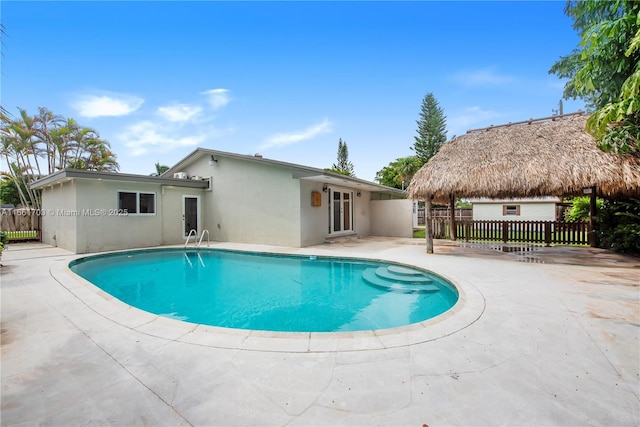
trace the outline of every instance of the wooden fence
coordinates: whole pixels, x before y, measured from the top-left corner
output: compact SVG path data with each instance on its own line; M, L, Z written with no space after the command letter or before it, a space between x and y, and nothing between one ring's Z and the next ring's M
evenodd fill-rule
M24 208L16 208L12 209L0 209L0 230L6 232L10 241L21 241L30 240L41 241L41 218L39 214L39 210Z
M455 208L454 213L456 220L472 219L472 208ZM450 208L435 208L431 211L434 218L450 218ZM425 225L425 207L422 203L418 208L417 213L418 225Z
M455 220L456 240L483 242L497 242L538 243L547 245L560 244L585 245L589 244L590 224L584 221L574 222L546 221L489 221ZM433 218L433 238L451 238L448 219Z

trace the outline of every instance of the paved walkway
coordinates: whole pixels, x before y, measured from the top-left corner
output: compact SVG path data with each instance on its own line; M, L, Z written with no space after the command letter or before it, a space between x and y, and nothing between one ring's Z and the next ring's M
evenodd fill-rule
M420 324L388 331L333 334L281 334L238 331L200 326L151 315L123 304L71 274L65 266L77 256L57 248L33 244L13 244L2 254L1 283L1 425L412 425L640 425L640 260L585 248L529 248L523 251L498 247L462 247L446 242L437 242L435 255L425 255L423 242L410 239L370 238L299 249L232 244L213 244L217 247L314 255L359 256L394 261L430 269L455 282L464 298L450 313Z

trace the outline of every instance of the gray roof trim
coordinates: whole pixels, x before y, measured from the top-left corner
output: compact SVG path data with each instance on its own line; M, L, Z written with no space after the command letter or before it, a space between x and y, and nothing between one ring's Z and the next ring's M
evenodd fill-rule
M203 155L212 155L215 157L225 157L266 164L287 168L291 170L294 178L318 181L325 180L329 183L340 181L343 185L348 185L357 188L362 188L371 191L386 193L391 193L406 197L406 192L395 188L389 187L369 181L357 178L347 176L312 167L270 159L255 155L245 155L203 148L197 148L161 175L161 177L170 176L188 166Z
M31 184L29 188L37 189L74 179L91 179L117 181L134 182L195 188L208 188L208 181L204 180L195 180L168 178L164 177L130 174L69 169L65 169L49 175L38 180Z

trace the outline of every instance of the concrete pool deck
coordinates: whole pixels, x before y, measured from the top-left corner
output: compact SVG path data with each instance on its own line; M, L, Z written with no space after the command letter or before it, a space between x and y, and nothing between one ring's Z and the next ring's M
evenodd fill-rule
M422 240L367 238L299 249L237 244L211 244L220 248L313 255L361 257L398 262L432 270L455 282L464 298L451 312L420 324L383 331L333 334L282 334L231 330L195 325L149 314L128 306L72 275L65 266L78 255L40 244L13 244L2 254L1 283L1 425L415 425L640 425L640 260L589 248L531 248L525 251L497 251L485 246L436 242L436 254L426 255Z

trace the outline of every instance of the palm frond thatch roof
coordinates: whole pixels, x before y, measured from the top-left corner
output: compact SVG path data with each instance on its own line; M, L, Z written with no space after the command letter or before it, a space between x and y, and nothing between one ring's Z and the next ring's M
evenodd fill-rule
M640 157L632 155L618 155L601 151L596 145L595 139L585 131L586 115L568 115L554 120L536 121L471 131L444 144L436 155L429 160L415 175L408 189L408 196L413 199L423 199L432 194L435 202L447 202L452 193L458 198L512 198L573 195L581 194L584 188L596 185L598 195L608 197L624 196L629 197L640 197Z

